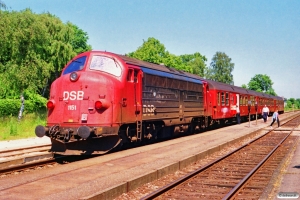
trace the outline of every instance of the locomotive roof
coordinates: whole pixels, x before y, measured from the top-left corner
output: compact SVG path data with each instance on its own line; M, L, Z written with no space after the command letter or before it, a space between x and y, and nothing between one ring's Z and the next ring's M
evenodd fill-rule
M184 76L190 77L196 79L200 80L202 79L198 76L197 75L182 71L176 69L171 67L168 67L162 64L156 64L140 60L122 55L118 55L125 63L145 67L147 68L156 70L165 72L179 75Z
M148 62L129 57L122 55L118 55L125 63L134 65L141 66L152 69L170 73L189 77L203 81L206 81L208 84L210 89L215 89L243 94L247 94L266 98L273 98L277 100L283 100L283 98L278 96L275 96L263 93L250 90L240 87L223 83L206 79L203 78L197 75L182 71L169 67L166 66L162 64L161 65Z

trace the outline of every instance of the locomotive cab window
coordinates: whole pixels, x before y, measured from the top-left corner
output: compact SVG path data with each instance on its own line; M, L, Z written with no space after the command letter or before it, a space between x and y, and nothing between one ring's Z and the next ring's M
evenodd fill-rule
M133 82L134 80L133 73L134 75L134 70L132 69L128 69L127 80L129 82Z
M77 59L72 61L65 69L63 72L63 75L68 74L75 71L79 71L82 70L85 64L86 60L86 56L82 56L84 57L77 58Z
M115 76L120 76L121 74L121 68L117 62L115 62L115 60L111 58L103 56L93 56L91 61L90 68L90 69L95 70L102 71L111 74Z
M138 81L138 70L134 70L134 82L137 83Z
M127 80L129 82L133 82L137 83L138 81L138 70L130 69L128 69Z

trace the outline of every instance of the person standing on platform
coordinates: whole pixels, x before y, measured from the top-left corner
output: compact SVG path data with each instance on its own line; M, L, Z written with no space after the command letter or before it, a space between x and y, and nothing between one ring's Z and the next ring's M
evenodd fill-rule
M273 114L272 119L272 123L270 125L271 128L273 124L276 120L278 124L278 128L280 125L280 123L278 115L279 115L278 112L278 110L276 110Z
M262 110L262 114L264 122L266 123L268 115L269 115L269 108L265 105L263 109Z
M236 114L237 122L239 125L241 120L240 119L240 110L238 105L236 105Z

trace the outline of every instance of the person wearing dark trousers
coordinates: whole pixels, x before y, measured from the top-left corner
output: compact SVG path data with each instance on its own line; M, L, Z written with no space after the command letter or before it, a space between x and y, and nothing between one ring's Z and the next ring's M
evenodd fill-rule
M263 109L262 110L262 115L265 123L266 123L268 115L269 115L269 108L265 105Z
M276 120L278 124L278 128L280 125L280 123L278 115L278 110L277 110L273 113L272 120L272 124L271 122L270 126L271 128L273 124Z
M240 117L240 110L238 105L236 105L236 114L237 122L239 125L241 120Z

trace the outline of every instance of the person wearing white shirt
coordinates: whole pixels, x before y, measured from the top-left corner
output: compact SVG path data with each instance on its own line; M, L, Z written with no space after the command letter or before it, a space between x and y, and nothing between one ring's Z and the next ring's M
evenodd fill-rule
M262 115L265 123L266 123L268 115L269 115L269 108L265 105L263 109L262 110Z

